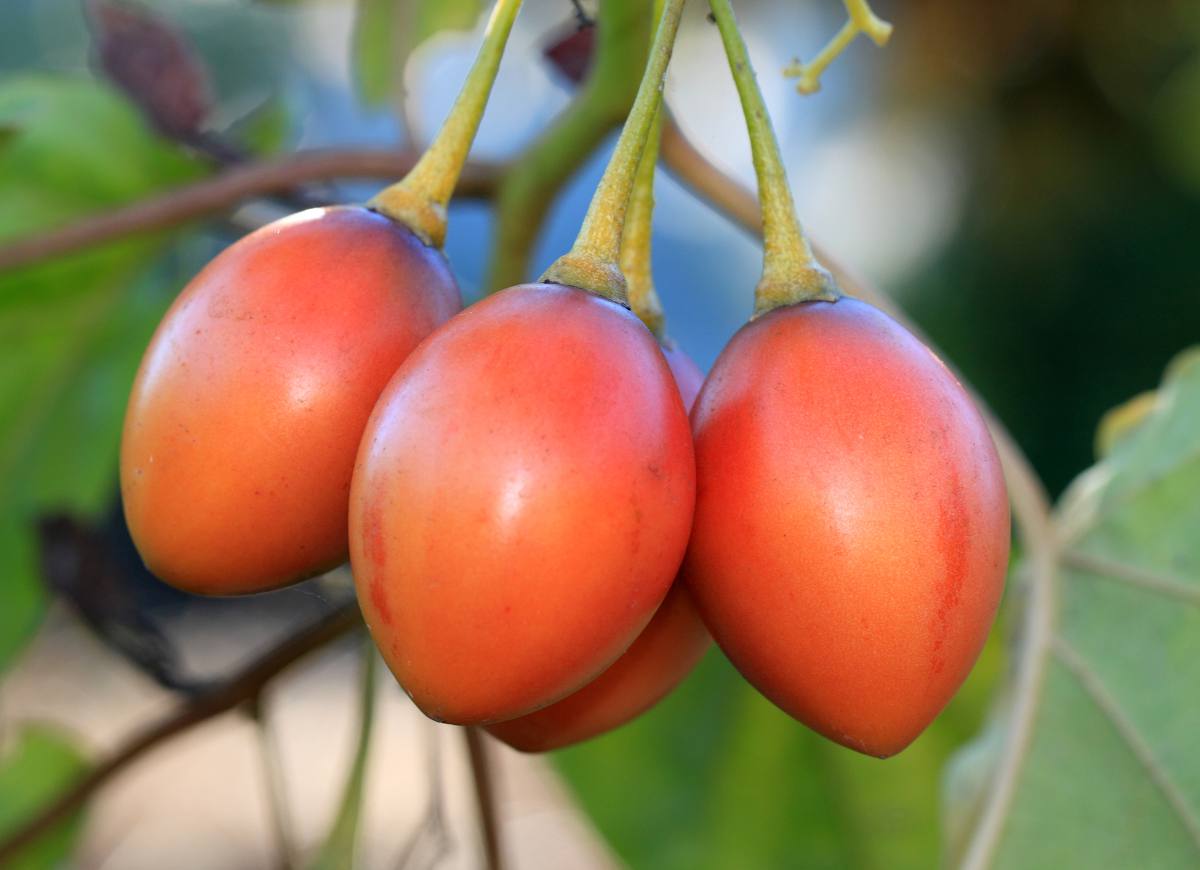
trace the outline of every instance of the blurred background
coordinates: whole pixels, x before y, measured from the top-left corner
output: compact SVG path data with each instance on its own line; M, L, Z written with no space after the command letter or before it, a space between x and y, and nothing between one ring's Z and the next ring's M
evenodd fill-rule
M1095 423L1107 409L1157 384L1168 360L1200 337L1200 5L1193 2L881 0L876 10L897 27L884 50L861 37L825 75L821 92L802 98L781 72L794 57L810 57L845 20L835 0L743 0L736 5L783 148L802 221L825 250L897 300L1007 424L1054 495L1093 462ZM215 217L0 274L0 600L0 748L29 720L52 721L88 756L113 748L131 728L188 691L177 683L219 674L346 597L344 576L245 601L190 601L142 576L115 507L115 442L133 369L164 306L205 261L249 228L295 209L292 201L261 197ZM446 114L482 36L477 4L466 3L465 26L417 40L388 16L386 0L162 0L143 5L195 54L211 93L194 118L149 118L114 79L131 44L96 39L121 33L120 3L83 5L77 0L6 0L0 4L0 240L37 232L217 173L223 165L309 148L421 148ZM814 737L756 696L715 650L677 692L634 725L547 759L526 759L495 746L507 846L519 867L933 867L943 853L941 776L949 757L978 731L1006 664L1003 624L965 688L933 727L900 757L881 764ZM257 758L262 727L234 712L150 756L74 822L76 864L91 867L262 867L278 864L281 836L298 859L325 836L354 746L356 654L351 640L289 677L270 695L275 767ZM477 825L458 733L423 723L385 673L363 824L363 865L478 866ZM706 369L748 315L761 258L757 242L660 171L653 261L671 335ZM578 26L569 0L526 0L473 153L485 161L513 160L570 102L577 88L543 53ZM716 32L698 1L687 12L665 94L683 133L716 165L752 187L749 147ZM487 203L461 200L452 207L446 252L469 299L487 291L493 222ZM527 277L534 277L570 244L610 151L610 135L553 201ZM312 184L304 195L326 201L362 201L388 180ZM37 777L48 786L74 763L61 757Z

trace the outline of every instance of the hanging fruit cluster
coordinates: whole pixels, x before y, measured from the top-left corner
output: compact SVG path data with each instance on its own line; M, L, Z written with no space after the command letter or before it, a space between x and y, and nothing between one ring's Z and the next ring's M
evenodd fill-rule
M662 87L684 0L658 2L656 30L639 92L575 244L537 283L510 287L465 310L441 248L449 202L483 111L520 0L497 0L478 59L445 126L410 175L363 206L311 210L268 225L226 250L191 282L165 317L146 353L129 404L120 460L127 521L146 564L168 583L201 594L260 592L319 574L350 558L364 618L385 661L421 711L441 721L482 726L520 750L550 750L602 733L647 710L681 681L710 646L710 634L742 674L779 707L832 740L883 757L903 749L936 716L965 678L984 642L1003 591L1010 522L1000 464L982 419L955 378L919 340L879 310L842 295L831 275L816 262L799 226L778 149L728 0L711 0L750 133L763 213L764 262L753 319L732 338L707 378L666 337L650 271L650 230ZM861 29L882 42L888 31L861 0L853 0L841 45ZM808 91L833 54L796 73Z

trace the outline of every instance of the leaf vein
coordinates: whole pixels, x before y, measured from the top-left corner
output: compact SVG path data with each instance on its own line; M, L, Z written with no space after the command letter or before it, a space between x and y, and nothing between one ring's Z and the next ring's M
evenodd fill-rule
M1178 599L1195 606L1200 606L1200 583L1183 578L1076 550L1067 550L1062 555L1063 563L1084 572L1088 576L1113 580L1166 596Z
M1052 648L1055 656L1075 678L1081 687L1114 728L1179 819L1196 849L1200 854L1200 820L1166 770L1155 757L1152 749L1144 740L1133 723L1126 715L1115 697L1109 692L1094 669L1061 635L1053 637Z

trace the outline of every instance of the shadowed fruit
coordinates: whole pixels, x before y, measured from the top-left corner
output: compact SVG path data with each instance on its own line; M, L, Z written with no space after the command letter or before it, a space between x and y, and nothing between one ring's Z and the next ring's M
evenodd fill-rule
M880 311L855 299L781 306L746 325L726 347L701 391L693 417L697 465L697 509L684 573L712 635L742 674L779 707L832 740L871 755L889 756L903 749L933 720L966 677L985 641L1003 590L1010 535L1008 507L999 461L987 430L969 397L941 362L913 336Z
M233 594L261 591L312 576L343 562L347 554L347 500L356 451L367 420L380 393L414 345L462 306L459 291L442 253L422 243L405 226L360 206L309 210L268 225L227 248L190 282L162 321L142 361L127 410L121 455L121 488L129 529L147 567L166 582L192 593Z
M674 343L668 340L662 347L662 352L668 364L685 408L690 412L704 381L704 374L692 359Z
M488 726L489 733L517 749L528 752L542 752L560 748L600 735L628 722L657 703L687 676L710 646L711 638L700 619L691 595L684 584L677 580L655 615L630 648L602 674L582 688L554 704L519 718ZM692 360L672 343L662 348L686 408L690 409L703 381L703 374Z
M694 466L688 420L672 375L650 332L625 308L574 287L541 284L516 286L484 300L436 331L401 367L381 398L364 435L351 494L351 556L360 604L376 644L401 685L430 718L461 724L480 724L513 718L558 700L591 680L628 648L662 601L680 565L690 527L694 495Z
M676 582L653 618L627 651L596 679L556 703L516 719L489 725L488 730L493 736L523 752L543 752L566 747L617 728L654 706L689 674L709 647L711 639L699 617L691 594L682 583Z

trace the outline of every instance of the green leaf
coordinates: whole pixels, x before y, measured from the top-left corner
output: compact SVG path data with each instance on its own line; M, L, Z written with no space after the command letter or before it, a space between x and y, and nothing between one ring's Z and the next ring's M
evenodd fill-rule
M1111 410L1101 419L1096 436L1096 456L1100 459L1107 457L1116 445L1137 428L1153 409L1158 396L1155 392L1149 391L1140 394Z
M362 100L371 105L382 105L403 92L401 82L405 65L414 50L433 35L446 30L469 30L473 28L484 5L482 0L413 0L404 4L393 0L359 0L353 38L355 69Z
M338 812L322 847L311 865L312 870L352 870L354 862L375 708L376 684L376 649L368 638L363 645L363 663L360 693L360 726L355 754L347 779Z
M0 472L0 600L0 669L14 655L35 625L43 603L32 527L38 513L53 508L95 513L111 499L123 408L140 354L169 297L162 289L174 282L161 272L145 277L162 248L163 237L137 237L0 274ZM86 80L30 76L0 82L0 126L15 131L0 153L0 239L32 233L114 207L198 175L200 170L188 157L150 131L137 111L113 91Z
M0 83L0 125L17 131L3 152L3 198L7 201L12 189L27 191L34 189L50 195L57 203L69 203L79 209L98 210L158 189L164 184L198 174L194 162L149 130L138 111L114 90L88 79L44 76L13 77ZM30 222L28 214L13 214L6 208L0 227L0 235L12 235L22 228L29 230L46 225L43 219Z
M662 868L794 867L927 868L936 864L939 852L938 805L939 772L952 751L979 727L983 706L1000 669L1000 648L992 643L957 698L923 736L901 754L886 761L866 757L825 740L782 713L746 684L718 651L712 650L689 680L648 714L613 733L556 754L559 764L599 828L631 866Z
M227 133L228 138L254 155L271 155L279 152L292 140L294 131L292 115L283 99L271 98L264 101L230 127Z
M1194 349L1173 362L1152 402L1142 398L1107 441L1108 455L1071 486L1054 515L1059 550L1045 579L1054 605L1046 632L1028 632L1025 646L1039 679L1021 684L1025 694L998 712L1003 733L969 749L976 761L950 776L950 788L966 801L982 801L981 823L967 848L972 858L1004 869L1079 866L1182 868L1200 866L1200 633L1200 351ZM960 773L964 768L987 769L973 790ZM1024 700L1030 716L1017 722L1011 716ZM1027 741L1009 740L1025 726L1030 726ZM991 783L1012 781L1009 795Z
M1159 151L1167 167L1180 180L1193 189L1200 188L1200 57L1194 57L1173 71L1159 91L1151 108L1151 131L1155 136Z
M370 105L380 105L386 103L392 91L402 65L394 56L397 46L399 4L391 0L358 0L353 36L354 65L359 92L364 102Z
M22 731L0 757L0 842L62 789L75 780L86 770L87 764L83 755L69 738L51 730L31 727ZM74 812L20 852L16 858L6 865L7 870L39 870L60 865L70 856L81 827L82 812Z

